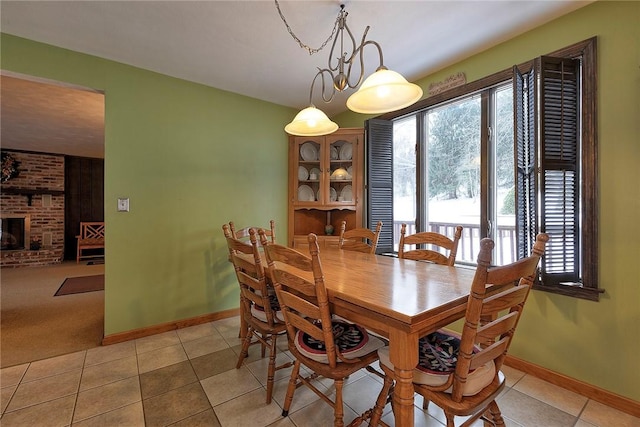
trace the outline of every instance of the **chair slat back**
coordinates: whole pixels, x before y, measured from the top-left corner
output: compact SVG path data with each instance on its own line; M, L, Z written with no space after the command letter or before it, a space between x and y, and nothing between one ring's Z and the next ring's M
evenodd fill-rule
M231 236L239 240L247 241L249 238L250 229L253 228L257 230L262 227L258 227L252 226L236 229L233 221L229 221L229 225L231 233ZM276 243L275 221L270 219L269 229L264 228L266 237L267 235L271 243ZM260 240L257 241L260 243Z
M377 246L381 228L383 224L382 221L378 221L375 231L365 228L357 228L346 231L346 221L342 221L340 234L339 245L340 249L368 253L375 253Z
M452 399L459 402L462 398L463 388L471 371L493 360L497 371L500 369L509 348L530 289L536 277L538 263L543 254L548 237L546 234L539 234L534 245L533 254L529 257L504 266L489 267L494 243L491 239L486 238L481 241L477 267L466 311L460 346L459 354L453 381Z
M234 266L241 293L241 309L246 320L247 319L253 317L251 310L252 303L263 309L269 327L273 327L276 322L275 313L271 306L269 298L269 291L259 249L257 232L252 227L249 231L249 243L240 240L232 237L230 226L224 223L223 228L229 251L230 260Z
M309 234L309 257L295 250L285 246L269 243L265 234L261 229L260 234L267 261L268 267L285 320L290 351L296 352L294 340L298 332L306 333L324 345L328 359L328 363L332 368L337 365L337 353L332 331L331 314L320 261L316 234Z
M105 222L81 222L81 227L80 239L104 239L105 235Z
M406 236L406 224L402 224L401 231L398 254L398 258L433 262L437 264L453 266L455 263L459 243L462 233L462 226L456 226L453 240L439 233L433 232L421 232ZM416 249L405 250L405 245L416 246ZM448 256L440 251L448 251Z

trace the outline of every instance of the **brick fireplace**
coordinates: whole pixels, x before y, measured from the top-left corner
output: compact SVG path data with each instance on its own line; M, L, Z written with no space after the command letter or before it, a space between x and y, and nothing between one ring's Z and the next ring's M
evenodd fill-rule
M0 254L0 267L19 267L58 264L64 257L65 199L64 195L65 181L65 167L63 155L23 152L2 150L11 154L19 164L19 175L0 185L0 211L3 233Z

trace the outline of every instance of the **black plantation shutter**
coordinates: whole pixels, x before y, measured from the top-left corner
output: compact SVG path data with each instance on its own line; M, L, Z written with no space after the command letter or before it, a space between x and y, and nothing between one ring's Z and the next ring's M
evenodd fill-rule
M518 237L518 258L528 255L538 231L547 233L550 237L542 262L541 275L542 285L557 285L565 282L576 283L580 282L580 230L579 168L580 154L579 122L580 106L579 86L580 60L548 57L541 57L539 63L539 78L534 70L522 76L514 66L514 119L516 146L516 226ZM536 159L539 159L539 173L536 175ZM540 137L535 136L539 121ZM536 152L536 142L539 142L539 153ZM541 86L538 94L536 84ZM539 118L535 115L539 108ZM539 175L539 184L535 181ZM539 207L539 217L536 211Z
M374 229L378 221L382 221L383 225L377 247L377 253L388 253L394 251L393 238L393 124L390 120L370 119L365 122L365 126L367 153L367 186L366 191L368 204L367 227Z
M514 152L516 168L515 172L516 214L516 225L518 252L518 259L529 256L532 247L537 233L537 197L536 174L536 81L534 69L524 75L519 72L518 68L514 66L514 129L516 145Z
M546 232L550 237L543 260L543 284L558 284L562 282L578 282L580 277L579 264L579 152L579 78L580 64L579 60L561 58L541 57L540 78L540 108L542 136L541 143L540 175L541 183L541 231Z

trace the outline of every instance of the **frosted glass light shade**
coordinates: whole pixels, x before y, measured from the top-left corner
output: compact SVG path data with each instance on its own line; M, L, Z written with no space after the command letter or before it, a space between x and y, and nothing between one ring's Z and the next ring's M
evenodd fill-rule
M300 111L295 117L292 122L285 126L285 131L291 135L302 136L317 136L329 134L337 130L339 126L328 118L324 112L323 112L312 105Z
M346 105L352 111L367 114L380 114L404 108L413 104L421 98L423 94L422 89L417 85L408 82L403 76L396 72L386 69L381 69L369 76L362 84L359 89L348 98Z

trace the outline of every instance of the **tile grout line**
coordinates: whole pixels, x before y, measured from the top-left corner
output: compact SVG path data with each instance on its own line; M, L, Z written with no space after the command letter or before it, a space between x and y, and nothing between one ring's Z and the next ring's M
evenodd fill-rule
M84 375L84 370L86 366L86 362L87 352L88 351L84 350L84 356L82 364L80 377L78 382L77 391L75 395L75 397L73 407L71 413L71 418L69 421L69 426L72 426L74 423L74 419L76 412L79 398L80 390L80 389Z

